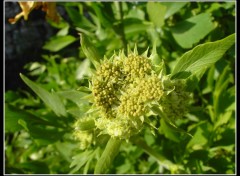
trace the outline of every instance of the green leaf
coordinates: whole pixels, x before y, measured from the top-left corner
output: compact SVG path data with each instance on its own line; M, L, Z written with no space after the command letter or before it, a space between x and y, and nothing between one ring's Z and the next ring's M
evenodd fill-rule
M171 78L186 78L190 76L191 75L196 75L198 79L200 79L202 74L205 70L211 66L221 58L224 54L235 42L235 33L221 40L216 41L203 44L197 46L193 49L185 53L178 61L173 70Z
M67 36L55 36L50 39L51 40L47 42L43 47L43 49L50 50L48 51L56 52L64 48L77 40L76 38L70 35L65 35Z
M95 121L92 119L87 121L82 121L82 122L78 124L77 129L78 130L84 131L87 130L91 130L95 128Z
M167 7L158 2L148 2L147 5L147 12L149 16L150 19L157 28L161 28L164 24L164 18L167 8Z
M81 91L73 90L65 90L67 91L63 91L55 92L59 95L67 99L68 99L73 102L77 104L78 105L84 104L83 103L83 99L81 99L87 95L89 94Z
M202 128L200 127L198 127L196 132L195 133L193 137L189 142L187 145L188 150L190 148L192 148L193 150L197 150L201 149L207 144L208 140L203 134L204 132Z
M166 6L167 8L164 18L166 19L171 16L177 12L189 2L161 2L161 4Z
M101 59L101 58L97 50L94 46L85 35L81 34L81 38L80 36L81 40L80 39L81 43L81 47L84 53L88 59L92 62L95 67L96 68L97 68Z
M38 174L49 174L50 171L49 170L47 163L40 161L28 161L30 162L19 163L18 162L17 167L23 169L25 172L25 174L31 172L29 173Z
M86 18L85 18L83 14L81 14L80 10L76 10L76 8L74 7L72 7L68 5L69 6L65 6L65 8L67 12L69 17L72 21L76 27L85 28L85 29L88 28L93 28L94 30L95 26ZM82 5L81 4L77 4L75 5L79 7L78 8ZM71 3L73 3L72 1Z
M128 13L125 17L126 18L137 18L141 20L144 20L145 19L145 15L144 11L143 11L139 8L135 7L137 8L134 8L130 9Z
M140 137L133 137L132 136L131 141L139 147L143 149L144 151L155 159L160 163L158 164L166 168L167 169L175 168L175 164L174 164L164 156L158 152L157 152L147 145L145 141Z
M165 120L166 124L167 125L172 129L175 131L186 134L191 137L192 137L192 135L184 130L177 127L174 123L175 122L173 122L167 117L166 116L157 106L154 106L150 109L155 113L159 115L159 116Z
M215 86L215 90L213 94L214 116L215 119L218 118L221 113L225 113L223 112L226 111L227 107L231 105L231 104L235 102L235 93L233 94L230 93L227 88L228 88L229 83L234 82L234 79L232 74L231 73L230 66L226 66L219 77L217 81Z
M226 113L222 114L219 115L218 119L214 125L214 130L215 130L220 126L227 123L228 121L229 123L229 121L232 116L232 111L227 111Z
M111 165L114 159L118 153L119 151L120 146L122 141L120 139L114 138L110 138L105 149L97 163L95 167L94 174L103 174L107 173L107 172Z
M87 150L79 154L74 156L73 159L72 164L71 162L70 168L74 167L71 171L70 173L74 173L76 172L86 164L88 164L89 161L93 159L94 155L95 156L99 149L98 148L95 150Z
M50 93L35 83L30 80L22 74L20 74L20 76L25 83L37 94L48 107L52 109L57 116L65 116L67 115L64 104L62 102L60 98L57 94L58 93L52 92Z
M58 31L59 32L55 35L60 36L66 36L68 33L69 29L69 25L65 25L67 26Z
M15 132L20 130L24 128L18 124L18 118L22 118L22 116L24 117L27 115L22 113L21 113L14 111L16 110L10 109L8 104L5 104L5 106L4 110L5 114L4 118L5 122L4 125L5 123L5 132Z
M175 132L169 128L169 127L166 123L164 119L161 119L160 122L161 126L160 126L159 130L161 130L161 131L166 137L167 138L174 141L178 143L179 141L180 143L180 140L179 135L175 134L177 133Z
M193 45L194 44L198 42L202 39L210 32L214 29L214 24L210 21L212 21L211 16L209 13L202 13L198 15L190 18L177 24L173 27L170 28L170 30L174 38L179 45L183 48L191 48Z
M5 104L5 131L8 132L15 132L20 130L24 128L23 127L24 122L22 121L26 121L32 125L35 124L50 125L52 124L48 122L44 120L43 120L36 116L32 114L27 112L27 111L22 110L15 107L6 103Z
M61 139L65 133L62 129L60 132L60 130L52 126L45 126L41 124L33 123L32 121L28 121L21 119L19 119L18 122L31 136L36 143L36 144L40 146L43 145L48 145L53 143Z
M84 76L89 76L92 74L90 74L91 72L90 67L90 63L89 59L85 59L77 69L76 74L76 78L77 80L81 80Z
M136 36L136 34L142 33L149 29L149 28L153 28L153 24L151 22L140 20L136 18L127 18L123 20L124 29L124 33L126 36L126 38L133 36ZM119 26L114 26L117 28L119 28Z

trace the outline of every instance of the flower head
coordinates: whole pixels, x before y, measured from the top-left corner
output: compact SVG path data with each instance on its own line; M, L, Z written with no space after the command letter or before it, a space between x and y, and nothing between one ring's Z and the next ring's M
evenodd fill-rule
M184 90L185 83L180 80L171 80L168 76L164 76L154 69L158 68L152 64L152 55L149 57L146 56L147 50L143 55L139 55L135 47L134 52L130 51L127 57L122 50L119 54L115 54L109 59L105 58L98 64L96 64L96 70L92 77L91 84L91 88L94 99L93 107L95 107L99 112L97 116L94 120L95 126L97 131L100 131L100 134L107 134L115 138L125 139L127 140L132 136L139 133L143 128L145 123L150 123L150 127L154 125L149 119L149 114L155 113L152 107L156 107L162 111L169 119L174 120L181 117L186 113L190 98L189 93Z

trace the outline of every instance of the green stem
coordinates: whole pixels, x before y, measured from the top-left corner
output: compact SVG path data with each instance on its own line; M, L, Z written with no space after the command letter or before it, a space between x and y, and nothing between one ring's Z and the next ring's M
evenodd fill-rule
M105 149L102 154L95 167L94 174L103 174L107 173L107 172L111 165L113 161L117 154L118 154L119 150L122 140L115 138L110 138L107 144Z

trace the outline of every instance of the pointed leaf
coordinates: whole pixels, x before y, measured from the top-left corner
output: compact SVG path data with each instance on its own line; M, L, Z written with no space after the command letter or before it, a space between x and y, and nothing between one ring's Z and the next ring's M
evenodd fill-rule
M76 38L70 35L65 35L67 36L56 36L51 38L50 41L47 42L43 47L43 49L50 50L48 51L56 52L64 48L72 43L76 41Z
M221 58L224 54L235 42L235 33L221 40L216 41L203 44L197 46L193 49L185 53L179 60L175 66L173 70L171 78L186 78L193 74L195 74L198 78L199 79L202 73L202 71L204 71L209 67L211 66Z
M177 12L188 3L186 2L160 2L167 7L167 8L164 18L166 19L171 16Z
M65 116L67 115L64 104L62 102L59 96L54 92L50 93L32 81L30 80L22 74L20 74L20 76L25 83L37 94L48 107L52 109L57 116Z
M80 36L81 40L80 39L81 43L81 46L84 53L88 59L92 62L96 69L97 67L98 66L101 59L101 58L97 50L94 46L85 35L81 34L81 38Z

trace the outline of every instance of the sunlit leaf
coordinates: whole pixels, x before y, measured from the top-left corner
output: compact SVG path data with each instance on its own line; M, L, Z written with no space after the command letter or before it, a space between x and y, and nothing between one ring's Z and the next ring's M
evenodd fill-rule
M52 37L43 47L43 49L50 50L48 51L56 52L64 48L77 40L76 38L70 35L63 36L59 35L59 36Z
M161 2L161 4L165 5L167 8L164 18L166 19L168 18L179 11L179 10L187 4L187 2Z
M211 66L220 59L224 54L235 42L235 34L233 34L221 40L216 41L203 44L197 46L193 49L187 52L179 59L172 72L172 78L186 78L193 74L198 75L196 76L203 74L201 73L207 69L207 68Z
M97 67L98 66L101 59L101 58L96 48L95 47L85 35L81 34L80 39L81 37L81 46L84 53L88 59L92 62L96 69Z
M66 116L66 112L65 107L58 95L54 92L50 93L41 87L37 84L30 80L22 74L20 74L20 76L25 83L41 98L43 102L55 112L57 116Z
M173 27L170 28L170 32L171 31L174 38L179 45L184 48L191 48L193 45L194 44L198 42L202 39L210 32L214 29L214 26L212 22L211 15L207 13L203 13L196 16L190 18L184 21L180 22Z
M164 24L164 18L167 8L166 6L161 4L162 3L156 2L148 2L147 5L147 12L151 21L152 21L157 28L161 28Z

